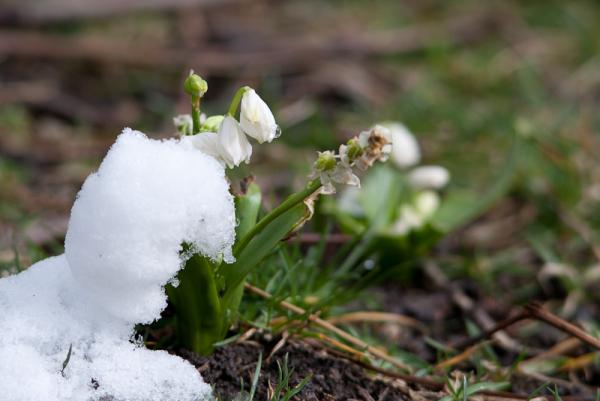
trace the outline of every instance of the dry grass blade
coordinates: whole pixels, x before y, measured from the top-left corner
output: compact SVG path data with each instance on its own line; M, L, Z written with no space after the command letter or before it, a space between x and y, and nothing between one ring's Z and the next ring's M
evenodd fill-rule
M340 329L328 321L324 320L313 314L307 314L307 320L319 327L333 333L344 340L376 357L386 361L399 368L404 370L411 371L410 367L394 358L381 349L376 348ZM277 304L283 308L300 315L306 315L307 311L297 306L286 301L281 301ZM246 283L245 285L245 289L265 299L272 300L272 295L263 290Z
M590 352L568 360L564 364L564 365L560 367L559 371L569 371L583 369L591 364L599 358L599 354L596 352Z
M423 333L429 333L427 327L417 320L407 316L393 313L379 312L360 311L358 312L353 312L330 318L328 320L331 324L349 323L372 322L377 322L394 323L416 329Z
M523 361L519 363L519 369L526 369L527 365L529 365L545 359L562 355L570 351L580 345L582 343L579 339L571 337L564 340L555 345L545 352Z
M456 365L471 357L474 353L488 342L483 342L478 344L477 344L470 347L465 350L457 355L454 356L435 365L435 369L438 370L445 369Z

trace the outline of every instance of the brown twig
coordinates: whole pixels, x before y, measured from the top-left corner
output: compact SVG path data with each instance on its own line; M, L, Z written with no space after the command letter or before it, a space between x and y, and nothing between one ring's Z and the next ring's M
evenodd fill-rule
M594 348L600 350L600 340L592 336L582 329L552 313L546 309L541 305L537 303L534 303L526 306L526 310L531 316L531 317L544 322L554 327L575 337Z
M463 349L472 345L484 339L490 338L493 334L504 329L520 321L527 319L535 319L546 323L577 338L583 342L599 350L600 350L600 340L592 336L580 328L555 315L546 309L541 305L537 303L533 303L528 305L518 314L502 321L491 328L474 337L468 338L458 343L454 344L454 348L459 349Z
M473 337L467 338L456 343L451 346L458 350L462 350L466 348L470 347L479 342L483 340L488 339L498 332L503 330L512 325L520 321L530 318L531 314L526 310L514 316L505 319L494 326Z

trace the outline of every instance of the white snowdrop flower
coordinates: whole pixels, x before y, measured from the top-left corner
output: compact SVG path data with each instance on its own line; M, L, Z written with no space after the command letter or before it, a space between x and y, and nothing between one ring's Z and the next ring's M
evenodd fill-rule
M273 115L267 104L261 99L254 89L248 89L244 94L241 101L240 124L244 132L249 136L255 139L260 143L266 142L270 142L279 135L279 129L276 123Z
M442 189L448 182L450 177L448 170L441 166L436 166L433 165L429 166L421 166L416 168L409 172L408 179L411 184L418 188Z
M227 165L230 168L237 166L243 162L248 163L252 153L252 147L237 121L232 116L226 116L220 126L217 136L218 137L219 153L221 158Z
M391 159L393 163L402 168L410 167L416 165L420 161L421 155L420 149L416 139L406 126L398 122L388 122L383 125L388 128L390 132L390 141L392 142Z
M223 164L225 163L221 157L221 152L217 134L213 132L203 132L196 135L185 136L181 138L181 142L185 144L189 144L195 148L198 149L204 153L215 158Z

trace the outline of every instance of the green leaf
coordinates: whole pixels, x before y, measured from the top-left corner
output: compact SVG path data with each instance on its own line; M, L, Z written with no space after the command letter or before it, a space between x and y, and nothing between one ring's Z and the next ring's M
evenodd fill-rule
M245 236L256 223L261 204L262 196L260 188L256 183L250 183L245 194L235 197L235 205L236 217L238 224L236 228L236 237L239 238Z
M262 197L260 187L252 182L248 187L245 194L235 197L235 201L236 217L238 224L236 228L236 238L241 238L247 234L257 222L258 214L260 210ZM225 336L228 329L236 318L240 303L243 296L245 280L242 280L230 293L227 299L222 299L221 305L224 315L223 317L224 321L222 328L222 335Z
M174 303L177 317L177 335L180 342L189 349L204 355L210 354L214 347L214 343L222 339L222 311L214 275L214 268L209 260L199 254L194 254L186 262L184 267L178 274L179 283L178 287L168 287L169 296Z
M250 389L249 401L253 401L256 391L262 365L262 352L260 352L259 355L259 359L258 359L256 368L254 374L252 378L251 391Z
M266 256L270 254L280 241L291 231L295 228L297 224L305 218L307 212L306 207L303 203L300 203L280 215L267 225L248 243L237 257L236 261L232 264L223 264L221 267L222 273L225 278L225 285L226 291L223 298L225 303L229 303L235 289L244 280L248 273L258 265Z
M380 227L386 225L391 221L400 202L404 185L400 174L390 166L381 165L372 169L369 174L364 180L359 197L360 202L371 225Z
M504 390L510 387L510 382L481 382L469 385L466 392L468 396L475 394L482 391L497 391Z

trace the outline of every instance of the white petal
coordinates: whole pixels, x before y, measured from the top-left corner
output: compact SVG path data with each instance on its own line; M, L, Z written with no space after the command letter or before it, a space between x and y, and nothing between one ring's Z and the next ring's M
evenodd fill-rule
M182 137L180 141L185 144L189 144L194 147L198 149L204 153L220 160L220 153L218 141L217 134L212 132L203 132L196 135L190 136L186 136Z
M448 170L440 166L420 166L411 171L408 176L409 181L414 187L421 188L439 189L444 187L448 183L450 176Z
M260 143L266 142L270 142L279 135L279 129L272 113L268 106L253 89L249 89L244 94L241 101L240 124L244 132L249 136L255 139Z
M237 121L232 116L226 116L221 125L218 134L217 133L218 139L219 150L221 157L230 168L237 166L241 163L244 162L248 163L252 153L252 148L244 133L242 131Z

